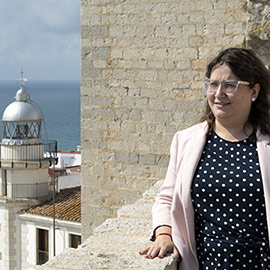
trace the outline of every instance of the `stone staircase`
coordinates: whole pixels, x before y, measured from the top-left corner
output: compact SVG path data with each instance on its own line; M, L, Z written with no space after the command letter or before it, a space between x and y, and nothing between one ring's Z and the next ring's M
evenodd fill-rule
M88 238L79 248L75 249L70 248L52 259L45 264L36 268L39 270L85 270L89 269L94 270L108 269L115 270L123 270L127 269L140 270L176 270L177 264L174 255L169 255L161 259L156 258L151 260L139 255L137 252L150 244L149 240L151 233L151 210L155 197L163 181L159 181L149 190L145 192L142 198L133 204L124 206L118 210L117 217L107 220L93 231L93 235Z

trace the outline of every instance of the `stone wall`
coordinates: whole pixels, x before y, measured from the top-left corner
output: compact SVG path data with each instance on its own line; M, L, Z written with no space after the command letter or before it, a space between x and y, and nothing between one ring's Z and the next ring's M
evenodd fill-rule
M255 1L233 0L90 0L81 0L81 121L82 153L82 231L84 240L90 235L93 228L101 223L107 218L115 216L117 210L121 205L134 202L159 179L164 178L169 158L169 149L172 137L175 132L197 122L205 101L203 83L206 64L219 50L231 46L246 46L246 28L249 16L248 8Z

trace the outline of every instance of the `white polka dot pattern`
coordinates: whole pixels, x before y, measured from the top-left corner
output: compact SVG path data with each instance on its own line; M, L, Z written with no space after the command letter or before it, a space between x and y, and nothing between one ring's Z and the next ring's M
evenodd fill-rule
M191 195L195 213L195 230L197 250L197 254L200 265L200 270L229 269L270 269L270 257L264 195L256 146L248 140L244 140L239 142L231 142L221 139L213 130L208 138L196 171L192 185Z

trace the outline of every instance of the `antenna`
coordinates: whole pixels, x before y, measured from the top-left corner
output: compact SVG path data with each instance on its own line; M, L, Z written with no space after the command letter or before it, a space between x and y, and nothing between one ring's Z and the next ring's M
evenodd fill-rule
M23 79L23 66L21 66L21 82Z
M21 77L20 79L16 79L17 83L18 86L26 91L27 94L29 99L30 99L30 92L27 86L26 87L26 83L28 80L27 78L23 78L24 73L23 70L23 66L21 66Z

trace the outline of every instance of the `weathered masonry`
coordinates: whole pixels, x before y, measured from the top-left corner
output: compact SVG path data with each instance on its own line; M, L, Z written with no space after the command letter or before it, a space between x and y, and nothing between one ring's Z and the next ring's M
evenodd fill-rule
M205 101L203 83L206 64L219 50L232 46L254 48L269 65L270 44L269 39L270 33L269 18L270 14L269 1L261 0L152 0L81 0L81 52L82 56L81 87L82 175L82 223L84 240L90 235L93 228L101 223L107 218L114 217L118 208L127 203L131 203L138 199L146 189L150 188L156 181L164 177L169 158L169 149L173 133L197 122Z

